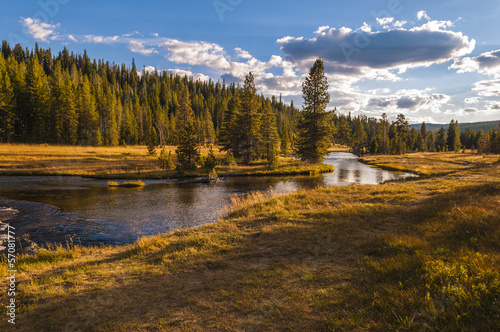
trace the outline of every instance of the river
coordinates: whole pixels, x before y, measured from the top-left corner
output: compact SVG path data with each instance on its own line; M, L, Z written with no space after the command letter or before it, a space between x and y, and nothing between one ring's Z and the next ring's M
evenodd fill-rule
M145 186L137 189L117 188L108 188L107 181L77 177L49 176L0 176L0 221L9 222L9 218L16 215L20 233L30 233L31 237L40 238L57 235L72 234L74 241L84 244L124 244L133 242L142 235L154 235L184 228L196 227L218 220L221 216L221 211L229 202L231 196L259 190L271 190L275 194L289 193L304 188L324 187L357 184L377 184L390 180L401 179L412 175L404 173L386 171L360 163L354 155L348 153L337 152L328 154L323 163L335 166L335 172L314 176L274 177L241 177L227 178L213 185L172 180L145 180Z

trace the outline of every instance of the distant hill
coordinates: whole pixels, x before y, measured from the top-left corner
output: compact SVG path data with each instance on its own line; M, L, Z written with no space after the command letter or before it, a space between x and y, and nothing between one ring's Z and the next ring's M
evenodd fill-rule
M492 128L497 128L500 124L500 120L496 120L498 121L477 122L469 123L459 123L460 130L463 131L467 128L471 129L472 130L477 131L482 128L484 132L485 132ZM446 130L448 128L449 124L428 124L426 123L427 130L430 130L439 129L443 126ZM421 125L422 124L412 124L411 127L413 128L420 129Z

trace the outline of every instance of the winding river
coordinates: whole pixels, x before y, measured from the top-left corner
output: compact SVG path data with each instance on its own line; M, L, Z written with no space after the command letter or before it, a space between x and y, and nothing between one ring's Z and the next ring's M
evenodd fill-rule
M401 179L412 175L404 173L391 172L368 166L359 162L355 156L348 153L337 152L329 154L323 162L335 166L335 172L316 176L272 177L243 177L227 178L213 185L170 180L145 180L145 187L137 189L108 188L107 181L75 177L27 176L0 176L0 220L9 221L9 215L16 215L16 209L32 207L23 217L22 232L41 235L46 234L71 234L83 244L105 243L110 244L123 244L130 243L142 236L168 232L177 229L194 227L213 222L221 217L221 211L229 202L231 196L259 190L270 190L277 194L293 192L303 188L338 186L354 184L378 184L390 180ZM42 206L47 210L43 213L36 213Z

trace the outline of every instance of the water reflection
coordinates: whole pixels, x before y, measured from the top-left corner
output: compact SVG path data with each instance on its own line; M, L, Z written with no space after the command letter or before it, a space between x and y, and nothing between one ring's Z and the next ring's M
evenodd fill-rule
M245 177L229 178L216 185L189 183L167 180L145 180L146 186L140 189L108 188L107 181L70 177L0 177L0 197L37 202L56 206L71 219L64 224L54 225L53 229L75 234L82 242L126 243L132 242L142 235L151 235L171 231L175 229L200 226L217 220L223 207L228 204L231 196L235 194L242 194L258 190L271 190L277 194L293 192L305 188L323 187L355 184L374 184L407 176L406 174L390 172L370 167L359 162L354 155L346 153L333 153L328 155L324 162L335 166L335 172L318 176L274 177Z

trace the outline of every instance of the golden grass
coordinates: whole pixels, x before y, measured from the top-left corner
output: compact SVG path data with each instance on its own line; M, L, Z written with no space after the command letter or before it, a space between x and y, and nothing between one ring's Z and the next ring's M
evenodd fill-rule
M390 155L382 156L376 155L363 157L360 161L390 170L407 171L422 175L429 175L445 173L481 166L498 163L500 160L498 155L479 155L468 150L464 153L444 152L429 153L431 152L421 153L413 153L402 155Z
M226 218L214 224L152 237L141 238L135 244L122 247L76 248L61 247L57 250L40 252L35 256L20 257L18 268L19 290L16 328L20 331L78 330L87 331L362 331L415 330L446 331L471 330L500 330L500 168L498 164L461 168L436 155L421 155L429 170L436 170L437 175L380 185L321 188L270 198L256 192L247 199L236 198ZM5 330L7 323L5 318L0 323L0 330ZM379 156L374 162L383 163L387 157ZM436 168L435 163L451 165L447 171L442 165ZM2 277L0 287L6 288L6 279Z
M175 170L167 171L160 169L157 164L157 157L148 155L147 146L111 147L93 147L38 145L12 144L0 144L0 175L70 175L85 176L106 179L151 179L174 178L179 176ZM312 165L289 158L279 157L279 166L276 170L270 171L264 161L250 166L217 166L217 173L221 176L246 176L251 175L265 176L276 175L314 174L333 171L333 167L326 165ZM207 171L201 168L194 171L185 172L182 177L198 177L207 175ZM173 152L173 162L177 161L175 155L176 146L166 146L167 151ZM210 149L203 146L200 151L202 156L207 156ZM213 149L217 158L223 159L224 154L217 149Z

